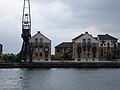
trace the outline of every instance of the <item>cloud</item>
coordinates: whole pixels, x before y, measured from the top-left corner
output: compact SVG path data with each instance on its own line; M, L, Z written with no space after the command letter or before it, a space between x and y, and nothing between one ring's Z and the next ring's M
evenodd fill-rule
M70 41L75 37L84 32L87 31L94 36L96 36L99 34L106 34L106 33L110 34L114 36L120 40L120 9L119 11L120 5L120 0L30 0L31 2L31 7L32 31L32 35L33 35L39 30L46 36L52 40L52 52L54 52L54 46L63 41ZM0 18L0 42L4 44L4 48L5 48L4 52L11 52L15 53L19 52L22 44L22 40L20 36L22 31L21 30L21 22L23 6L23 1L19 0L10 0L12 1L6 0L0 0L0 13L1 11Z

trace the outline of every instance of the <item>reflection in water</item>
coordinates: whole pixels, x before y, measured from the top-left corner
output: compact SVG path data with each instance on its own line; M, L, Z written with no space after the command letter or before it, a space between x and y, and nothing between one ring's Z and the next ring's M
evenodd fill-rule
M119 90L120 88L120 69L69 69L61 69L53 68L51 69L0 69L0 90L89 90L87 89L92 90Z

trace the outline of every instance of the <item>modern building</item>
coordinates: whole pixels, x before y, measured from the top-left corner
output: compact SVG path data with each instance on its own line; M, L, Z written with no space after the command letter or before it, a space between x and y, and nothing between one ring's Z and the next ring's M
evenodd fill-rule
M115 49L119 46L118 45L117 41L118 39L110 35L106 34L104 35L98 35L98 38L100 50L100 57L103 61L103 59L108 59L112 58L112 54L114 53L112 53L114 49Z
M32 37L31 37L29 41L30 43L30 45L32 49L32 62L37 62L46 61L50 61L51 59L51 40L47 38L47 37L40 33L42 32L38 31L37 34L36 34Z
M99 58L99 46L98 48L99 44L99 43L96 37L94 37L87 32L84 33L86 34L82 34L78 36L73 39L72 38L73 44L73 57L75 60L76 61L96 61L97 60L98 62Z
M3 50L3 46L4 45L0 44L0 58L1 60Z
M72 42L65 42L61 43L55 47L55 59L60 59L61 58L65 60L66 59L72 60L73 52L73 46ZM57 56L60 55L60 57Z

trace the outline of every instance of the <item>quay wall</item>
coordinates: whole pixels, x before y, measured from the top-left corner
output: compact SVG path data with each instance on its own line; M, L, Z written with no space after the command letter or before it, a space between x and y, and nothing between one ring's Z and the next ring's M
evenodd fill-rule
M0 68L120 68L120 62L42 62L38 63L2 63L0 64Z

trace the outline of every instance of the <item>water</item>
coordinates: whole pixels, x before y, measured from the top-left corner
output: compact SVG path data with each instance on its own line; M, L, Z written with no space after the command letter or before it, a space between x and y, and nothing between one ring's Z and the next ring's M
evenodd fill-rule
M75 69L71 68L67 69L63 68L59 69L55 68L50 68L52 69L0 69L0 90L120 90L120 69Z

